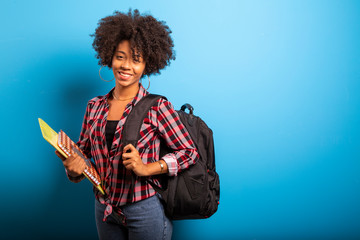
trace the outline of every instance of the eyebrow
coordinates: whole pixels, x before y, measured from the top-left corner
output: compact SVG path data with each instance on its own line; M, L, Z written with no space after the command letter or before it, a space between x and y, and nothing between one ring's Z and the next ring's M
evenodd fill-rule
M117 52L125 54L125 52L118 50L119 51L115 51Z

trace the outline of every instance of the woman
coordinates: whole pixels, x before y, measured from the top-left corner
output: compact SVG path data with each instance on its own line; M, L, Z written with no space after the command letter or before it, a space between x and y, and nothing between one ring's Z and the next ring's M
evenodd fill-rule
M93 46L97 53L100 65L112 68L115 80L115 87L106 95L93 98L88 103L78 145L88 157L93 159L102 181L105 195L100 194L98 190L94 187L95 199L95 211L96 223L100 239L171 239L172 231L172 224L165 214L158 195L147 180L151 179L155 183L159 185L158 174L166 174L173 176L195 163L198 157L198 153L190 136L180 121L178 116L171 103L164 99L159 99L156 105L149 110L141 128L141 138L138 142L136 148L132 145L121 146L122 129L128 115L140 100L149 93L141 85L141 80L144 76L158 73L174 59L173 44L168 26L149 15L140 15L137 10L131 11L127 14L116 12L111 16L101 19L95 32ZM62 160L70 181L79 182L84 178L82 174L86 163L77 155ZM159 148L161 139L165 140L166 144L173 149L173 153L167 154L160 159ZM130 187L133 174L137 175L134 188Z

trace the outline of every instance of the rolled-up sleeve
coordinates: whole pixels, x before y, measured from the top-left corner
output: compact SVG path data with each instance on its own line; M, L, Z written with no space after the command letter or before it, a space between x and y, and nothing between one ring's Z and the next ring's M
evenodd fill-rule
M199 155L194 143L189 133L183 123L182 123L178 114L174 109L171 103L167 100L161 99L158 106L157 117L158 128L160 135L165 141L168 147L174 151L171 153L169 153L162 157L162 158L167 164L170 176L176 176L178 172L180 172L186 169L195 163L199 157Z
M177 159L176 159L174 154L168 154L162 157L162 158L166 163L168 167L168 175L171 176L176 176L178 171L178 164Z

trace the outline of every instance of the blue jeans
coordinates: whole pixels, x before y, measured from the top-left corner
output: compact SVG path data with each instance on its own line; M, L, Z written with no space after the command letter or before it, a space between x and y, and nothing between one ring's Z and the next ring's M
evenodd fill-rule
M149 198L132 204L126 205L121 207L122 211L126 217L126 225L122 224L117 217L112 214L107 218L106 222L103 221L104 211L106 206L95 200L95 214L96 222L99 238L101 240L167 240L171 240L173 227L171 221L165 216L163 206L157 195Z

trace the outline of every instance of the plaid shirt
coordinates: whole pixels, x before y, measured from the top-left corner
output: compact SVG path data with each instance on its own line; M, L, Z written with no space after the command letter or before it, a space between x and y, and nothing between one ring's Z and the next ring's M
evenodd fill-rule
M126 204L139 201L155 195L155 191L146 179L152 179L155 184L160 185L157 176L145 177L136 177L134 192L133 196L129 196L132 175L132 171L126 169L122 163L121 141L123 126L129 114L135 105L149 93L140 85L140 89L136 97L127 105L123 114L116 128L115 134L110 151L107 149L105 133L105 129L109 108L108 99L111 95L112 89L108 94L91 99L88 103L79 140L77 144L87 156L93 158L102 181L102 185L106 194L105 200L100 198L102 196L95 187L94 189L97 199L104 201L109 206L117 208ZM199 156L194 144L187 130L181 122L177 113L170 102L161 98L149 111L140 129L141 137L136 147L144 164L159 161L160 145L160 139L164 139L166 144L175 151L162 157L168 166L170 176L176 175L180 171L186 169L191 165L195 163ZM76 179L69 179L75 182L81 181L83 177Z

